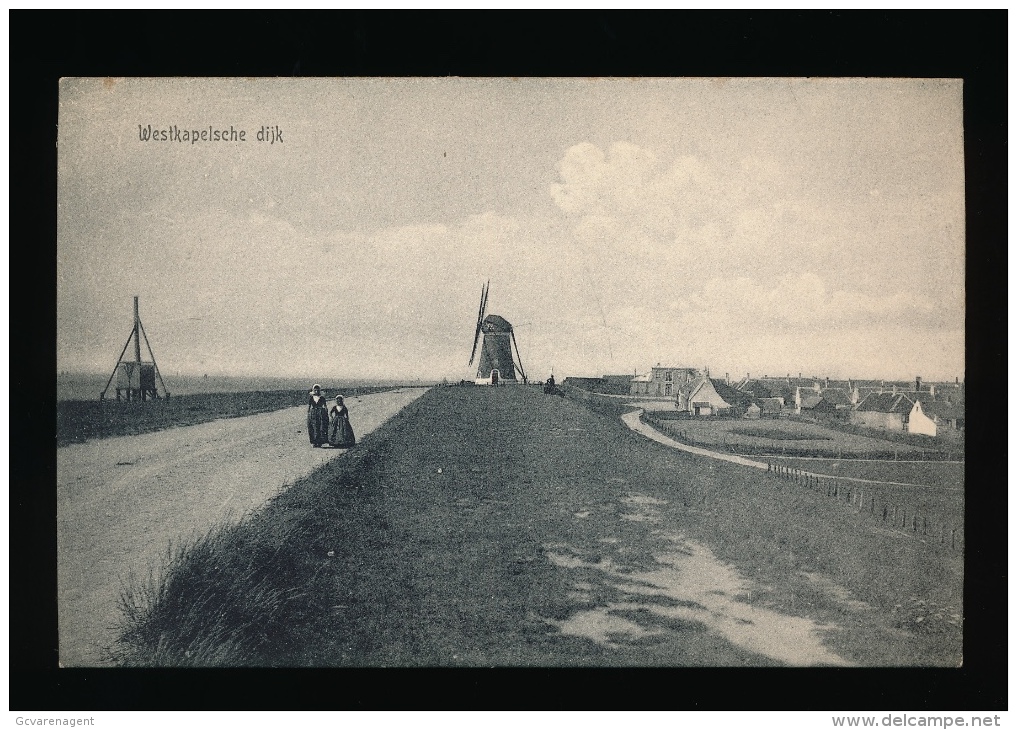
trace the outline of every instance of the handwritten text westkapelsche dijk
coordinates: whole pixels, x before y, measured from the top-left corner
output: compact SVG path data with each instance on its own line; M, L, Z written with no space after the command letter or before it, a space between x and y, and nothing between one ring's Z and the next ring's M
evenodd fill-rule
M227 129L210 126L202 129L187 129L174 125L163 128L154 128L150 125L138 125L139 140L143 142L175 142L195 144L203 142L214 142L241 143L249 141L246 130L238 130L232 125ZM283 132L278 125L260 127L254 136L254 141L272 144L283 142Z

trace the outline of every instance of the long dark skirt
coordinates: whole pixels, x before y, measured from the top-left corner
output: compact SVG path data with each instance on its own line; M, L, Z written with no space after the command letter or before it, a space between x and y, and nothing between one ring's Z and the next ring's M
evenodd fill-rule
M327 410L323 407L312 407L308 409L307 424L307 428L310 444L319 446L327 442L328 438L328 417Z
M328 441L331 446L335 448L350 448L354 446L356 442L355 436L348 417L347 413L339 413L333 410L329 426L328 435Z

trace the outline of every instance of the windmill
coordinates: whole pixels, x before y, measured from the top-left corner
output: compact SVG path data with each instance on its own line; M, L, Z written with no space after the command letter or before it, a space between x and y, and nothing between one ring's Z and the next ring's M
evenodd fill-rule
M489 280L482 288L480 304L472 352L469 365L472 365L477 356L478 344L483 336L477 373L475 381L478 385L496 385L502 382L518 383L516 372L525 382L526 380L512 326L508 321L497 315L486 315L489 286ZM516 357L514 360L512 350L514 345Z

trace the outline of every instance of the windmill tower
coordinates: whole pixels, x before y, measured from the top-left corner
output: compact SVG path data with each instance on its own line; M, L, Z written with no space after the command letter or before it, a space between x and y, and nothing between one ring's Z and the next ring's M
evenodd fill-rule
M476 359L478 342L483 334L477 373L475 381L477 385L496 385L503 382L518 383L517 372L525 383L526 380L512 326L508 321L497 315L486 315L486 311L489 288L489 281L482 288L481 298L472 352L469 365ZM512 350L514 345L516 357L514 360Z
M117 400L142 400L157 399L159 395L156 385L157 377L164 395L167 399L169 395L155 361L154 355L139 316L139 298L134 296L134 325L111 376L99 398L103 401L115 377L116 381L115 391ZM151 361L141 361L141 338L143 338ZM134 345L134 360L125 360L124 356L133 339Z

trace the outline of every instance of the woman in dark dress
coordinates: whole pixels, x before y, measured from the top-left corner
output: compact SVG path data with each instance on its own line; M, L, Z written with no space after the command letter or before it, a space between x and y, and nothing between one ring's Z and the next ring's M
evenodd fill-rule
M335 448L352 448L356 442L355 436L349 421L348 410L345 406L343 396L337 396L329 412L328 443Z
M326 398L322 393L320 385L315 384L310 392L309 397L307 417L307 429L311 445L316 448L327 442L328 436L328 406Z

